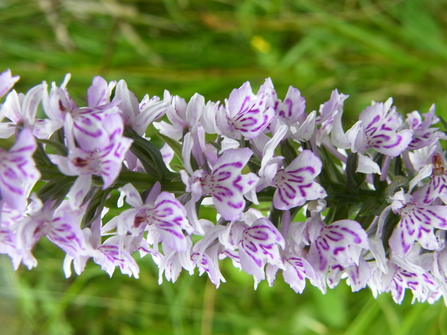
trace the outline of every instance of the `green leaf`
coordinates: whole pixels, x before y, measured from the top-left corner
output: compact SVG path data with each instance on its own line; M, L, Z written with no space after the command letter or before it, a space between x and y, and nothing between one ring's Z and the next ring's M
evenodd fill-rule
M442 117L438 116L438 117L440 120L440 121L444 128L444 131L447 131L447 123Z
M274 207L273 202L271 204L270 210L269 219L273 224L275 227L279 227L279 223L282 216L282 211L279 210Z
M54 165L48 157L41 143L37 142L37 149L34 154L33 157L37 165L41 165L48 166Z
M59 176L54 178L49 181L43 186L41 188L38 193L38 197L44 202L50 200L54 200L57 202L52 206L55 208L59 206L59 205L65 198L76 178L72 176Z
M401 218L400 216L394 213L392 212L394 211L389 211L389 212L385 220L383 231L382 239L385 250L389 250L389 246L388 241L392 234L395 228L399 222Z
M280 150L281 154L285 159L285 164L288 165L298 156L297 150L293 147L289 140L285 140L280 142Z
M136 155L143 165L147 173L153 176L156 176L159 181L172 179L174 174L169 171L164 163L161 152L159 150L154 144L135 133L133 130L126 128L125 132L125 136L131 138L133 141L131 148L131 151Z
M358 190L364 182L366 178L366 174L362 173L358 173L356 172L358 165L358 154L356 153L352 153L352 152L348 155L346 167L347 187L347 188L350 193L354 194L358 192Z
M254 154L248 162L248 164L247 164L250 170L250 172L257 173L258 173L261 166L261 160L255 155Z
M176 141L160 133L157 133L158 138L159 137L164 141L171 147L174 152L174 153L181 163L183 164L182 150L182 146L179 141Z
M386 181L381 181L380 178L381 176L377 174L373 174L373 182L374 188L380 192L382 192L387 188L388 184ZM383 154L377 153L374 157L374 162L375 162L381 167L383 164L385 157Z
M323 146L319 148L319 155L322 162L323 167L321 172L318 178L319 178L320 184L326 189L327 189L335 184L341 185L345 185L346 178L341 171L341 166L336 165L334 162L334 158Z
M96 220L99 216L104 208L104 204L109 194L112 190L112 187L105 190L98 188L91 198L86 197L86 200L83 202L89 201L85 214L82 220L81 227L83 228L91 226L92 222Z
M60 155L65 157L68 156L68 150L63 144L59 142L54 140L38 139L37 140L38 142L43 143L50 146L56 150Z
M354 220L360 223L363 228L366 229L371 225L376 216L379 216L383 210L385 206L382 199L378 196L370 196L366 200L362 202L362 205L356 216Z

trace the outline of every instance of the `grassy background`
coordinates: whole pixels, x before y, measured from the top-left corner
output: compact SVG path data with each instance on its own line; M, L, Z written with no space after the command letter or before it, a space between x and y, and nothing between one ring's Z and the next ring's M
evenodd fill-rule
M266 77L272 78L280 97L284 96L289 85L299 88L307 100L308 111L313 110L328 99L333 88L352 96L345 102L351 122L372 100L383 101L392 95L400 112L425 111L435 102L439 115L446 116L447 2L440 0L352 0L340 1L318 0L287 1L263 0L228 0L214 1L192 0L44 0L34 1L0 0L0 70L8 68L22 77L16 88L25 91L44 80L61 83L66 72L73 74L68 88L80 106L85 102L85 92L95 74L110 80L124 79L140 99L144 94L161 95L164 89L188 99L197 91L210 100L222 100L248 79L256 90ZM47 241L41 241L35 250L40 263L37 269L12 272L8 257L0 254L0 334L223 334L259 335L268 334L447 334L447 312L443 303L411 305L411 294L400 307L387 295L374 299L368 289L353 295L344 283L324 296L310 286L303 295L297 295L279 277L272 289L264 283L254 292L252 279L223 262L223 272L227 282L216 291L205 277L182 275L177 283L158 285L157 271L148 258L140 260L141 275L139 280L131 279L117 272L112 279L91 263L83 275L64 280L62 269L63 253Z

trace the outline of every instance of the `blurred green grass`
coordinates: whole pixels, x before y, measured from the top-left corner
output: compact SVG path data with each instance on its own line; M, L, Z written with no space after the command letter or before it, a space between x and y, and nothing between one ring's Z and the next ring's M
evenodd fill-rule
M110 80L124 79L140 99L145 94L162 95L164 89L188 99L197 91L210 100L222 100L248 79L256 90L268 76L272 78L280 97L284 96L289 85L299 88L307 100L308 111L313 110L328 99L333 88L350 95L345 110L351 123L372 100L383 101L392 95L400 112L425 111L435 102L439 116L446 116L447 3L439 0L352 0L340 1L318 0L287 1L273 0L231 0L211 1L189 0L36 0L32 1L2 0L0 4L0 59L2 69L9 68L22 78L15 89L25 91L44 80L61 83L66 73L73 73L68 88L77 102L84 104L86 90L95 74ZM254 292L252 279L224 261L223 272L227 280L216 292L206 277L182 275L176 284L157 285L158 273L149 258L140 260L141 274L139 280L130 279L117 272L111 279L92 263L81 276L64 279L62 271L62 252L47 241L41 241L35 250L40 263L36 270L12 272L8 257L0 254L0 334L245 334L447 334L446 308L441 301L432 306L425 304L411 305L411 295L399 306L387 295L374 299L368 289L353 295L344 283L324 295L308 286L303 295L296 295L279 276L273 288L264 283Z
M110 80L125 78L140 98L145 93L160 95L165 88L188 99L197 91L210 100L222 100L236 87L249 79L255 87L271 76L280 94L284 95L289 84L299 88L307 99L309 108L314 109L329 98L331 89L337 88L352 97L347 100L347 112L356 115L373 100L381 101L393 96L401 112L410 112L417 108L424 112L434 102L442 112L445 108L447 43L445 33L447 3L438 0L384 1L349 0L345 1L307 0L303 1L245 1L155 0L146 1L130 0L49 0L25 1L3 0L1 9L0 56L3 67L10 67L23 78L18 87L24 90L44 80L61 82L66 72L74 73L70 86L74 96L82 97L93 76L99 74Z

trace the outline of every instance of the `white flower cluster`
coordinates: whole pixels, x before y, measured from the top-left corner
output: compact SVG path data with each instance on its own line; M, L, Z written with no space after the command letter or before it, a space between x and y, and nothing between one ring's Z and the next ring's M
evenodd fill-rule
M267 79L255 95L248 82L232 91L225 103L207 101L197 93L188 101L166 91L163 98L145 96L140 102L123 81L109 83L96 76L87 92L87 106L78 107L67 91L68 75L61 86L40 84L24 94L11 90L18 78L8 70L0 74L0 98L6 96L0 111L0 138L13 139L11 148L0 148L0 252L10 255L15 269L22 263L30 269L38 264L31 251L43 235L66 252L63 270L70 277L72 266L77 274L81 274L90 258L111 276L117 266L122 273L139 277L139 266L132 256L137 251L141 257L149 254L160 269L160 277L174 282L184 268L192 275L196 268L217 286L225 280L218 267L221 259L230 258L235 266L253 276L255 285L266 279L272 286L279 270L294 291L302 293L307 281L324 292L346 278L353 292L369 286L374 293L391 292L395 302L402 302L406 289L412 290L414 301L433 302L447 295L447 165L442 145L447 136L434 126L438 121L434 107L423 117L417 112L408 113L405 121L389 100L384 103L375 102L360 113L358 122L345 132L342 125L343 103L348 96L334 91L318 111L307 113L305 100L298 89L290 87L283 101L278 98L271 80ZM151 123L166 144L159 149L144 134ZM215 209L215 216L203 214L211 207ZM271 205L269 210L259 211L266 204ZM116 215L106 214L111 207ZM41 105L44 115L37 113Z

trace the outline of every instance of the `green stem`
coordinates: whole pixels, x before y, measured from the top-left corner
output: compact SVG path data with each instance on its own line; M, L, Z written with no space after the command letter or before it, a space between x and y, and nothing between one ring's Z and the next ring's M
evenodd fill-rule
M114 188L122 187L128 183L130 183L135 186L138 190L142 191L151 187L159 180L156 178L152 177L146 173L130 171L121 171L121 172L114 184ZM56 165L39 165L36 166L41 173L43 181L49 181L57 177L64 176L59 170ZM185 190L185 185L180 181L170 180L172 181L160 181L162 188L162 190L174 193L183 193ZM102 178L98 176L93 176L93 185L98 186L102 186L103 184Z

